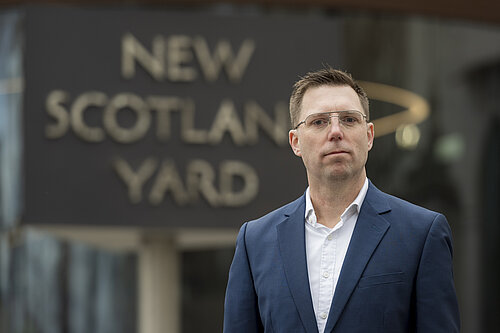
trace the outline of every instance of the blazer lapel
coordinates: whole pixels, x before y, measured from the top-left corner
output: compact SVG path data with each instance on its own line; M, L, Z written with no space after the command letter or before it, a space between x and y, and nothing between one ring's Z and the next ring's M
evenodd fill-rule
M349 299L374 251L380 242L390 225L390 224L380 215L391 210L383 197L383 194L370 183L370 185L359 215L343 264L330 310L328 320L325 328L325 332L331 332L335 326L343 310Z
M297 201L296 208L291 210L284 221L277 225L277 231L279 248L288 285L302 322L304 327L308 333L317 333L318 331L310 291L306 259L304 213L305 215L305 201L304 196Z

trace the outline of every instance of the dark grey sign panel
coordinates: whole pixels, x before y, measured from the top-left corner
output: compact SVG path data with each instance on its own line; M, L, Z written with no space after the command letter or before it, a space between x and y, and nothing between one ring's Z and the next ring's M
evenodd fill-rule
M287 104L292 84L299 75L328 63L339 67L339 30L337 22L320 18L218 15L213 13L123 10L94 10L46 8L29 8L25 18L26 47L25 54L24 139L25 196L23 222L29 224L57 224L194 227L236 227L246 220L257 217L302 194L306 186L305 172L301 162L288 148L288 128Z

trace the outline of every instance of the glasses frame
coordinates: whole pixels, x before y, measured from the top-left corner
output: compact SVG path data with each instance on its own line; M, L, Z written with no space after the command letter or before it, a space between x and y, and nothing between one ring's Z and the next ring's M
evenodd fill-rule
M368 121L367 117L365 114L358 110L341 110L339 111L334 111L324 112L314 113L309 115L302 121L297 124L293 129L294 130L298 129L299 126L303 124L305 124L306 120L311 116L321 114L328 114L328 126L332 125L331 124L331 119L333 116L331 115L337 114L337 119L338 117L338 115L345 112L355 112L360 114L366 122Z

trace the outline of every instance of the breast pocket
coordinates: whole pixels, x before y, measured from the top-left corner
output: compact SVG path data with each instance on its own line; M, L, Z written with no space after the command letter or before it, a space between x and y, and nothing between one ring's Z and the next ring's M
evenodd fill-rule
M404 282L404 272L392 272L394 273L379 274L375 275L365 276L361 278L358 284L358 288L364 288L372 286L387 284L398 283Z

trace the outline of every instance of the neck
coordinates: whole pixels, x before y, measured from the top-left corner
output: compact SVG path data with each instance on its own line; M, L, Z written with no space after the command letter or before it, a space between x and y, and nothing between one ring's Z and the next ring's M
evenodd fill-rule
M360 176L353 179L345 180L332 180L328 182L309 182L310 191L310 195L318 222L328 227L332 228L340 221L340 217L347 207L352 203L359 193L364 184L366 177L366 173L362 172Z

